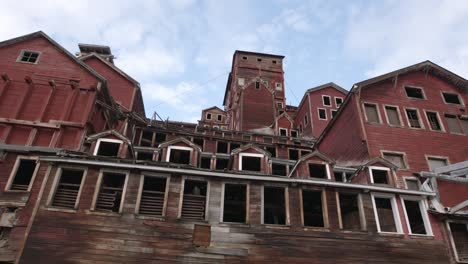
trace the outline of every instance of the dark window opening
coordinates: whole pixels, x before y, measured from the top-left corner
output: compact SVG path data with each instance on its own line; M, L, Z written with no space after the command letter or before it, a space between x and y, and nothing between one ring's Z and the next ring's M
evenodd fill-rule
M416 110L408 109L406 109L406 111L410 127L415 128L421 128L421 124L420 124L418 115Z
M270 154L271 152L271 157L274 157L272 158L276 157L276 148L274 147L267 147L265 148Z
M359 210L358 199L358 194L347 194L339 193L339 199L341 216L342 228L345 230L361 230L361 223Z
M71 208L75 208L76 201L80 188L84 172L84 170L62 169L59 182L56 188L55 194L52 202L52 206L56 207Z
M200 168L209 169L211 168L211 157L201 157L200 166Z
M211 113L207 113L206 115L206 119L211 120L212 116L212 114Z
M286 225L286 218L285 195L285 189L280 187L264 187L264 209L263 207L264 213L264 224L269 224Z
M390 198L381 198L375 197L375 204L379 222L380 230L382 232L397 232L396 224L394 219L393 210Z
M327 106L331 106L331 101L329 96L324 96L322 97L323 101L323 105Z
M287 130L285 129L280 128L279 130L280 134L280 136L287 136Z
M319 113L319 119L323 119L326 120L327 118L325 109L318 109Z
M468 261L468 225L465 223L455 223L451 222L449 223L450 231L454 244L454 249L456 252L458 257L458 261L462 262L463 261Z
M175 149L171 149L170 152L170 157L169 162L173 163L184 164L190 164L191 152L192 151L187 150Z
M311 151L307 150L302 150L301 149L300 154L301 157L311 153Z
M310 163L308 164L309 170L309 176L312 177L317 178L321 178L325 179L327 178L326 165L322 164L316 164Z
M344 173L339 171L334 171L334 175L335 181L340 182L345 182L346 179L343 176Z
M441 127L437 114L438 113L432 112L426 112L426 113L430 128L433 130L437 131L441 131L442 130Z
M166 141L166 134L164 133L156 133L156 140L157 144L160 144Z
M99 144L99 146L97 154L98 156L102 156L117 157L120 147L121 144L112 142L100 141Z
M247 57L245 56L241 57L244 59L242 60L247 60Z
M307 125L308 123L308 115L305 115L304 118L304 124Z
M254 171L261 171L261 159L260 157L242 156L242 166L241 170Z
M257 58L257 61L260 62L263 60L261 58Z
M153 159L153 153L151 152L137 152L137 160L143 160L152 161Z
M163 212L167 180L165 178L161 178L145 176L144 179L143 187L140 201L139 210L139 214L145 215L149 215L162 216Z
M113 173L105 172L102 177L102 181L98 195L95 208L98 211L114 212L118 213L120 210L121 203L126 176L125 174Z
M184 193L182 209L181 213L181 217L184 218L199 220L204 220L205 218L206 199L207 191L207 183L202 181L186 180L184 184Z
M457 119L458 118L454 115L450 115L446 114L445 117L446 123L447 121L448 130L452 133L462 133L462 131Z
M304 226L324 227L324 223L322 203L322 192L320 191L302 190L303 213L304 219Z
M273 65L274 64L277 64L277 61L276 60L272 60Z
M20 60L21 62L34 63L36 63L38 59L39 55L39 53L38 52L28 51L23 51Z
M457 104L461 104L459 96L457 94L447 93L443 93L443 96L446 103Z
M373 123L380 123L379 115L378 114L377 105L371 104L364 104L365 111L367 119L368 122Z
M31 182L34 172L36 168L36 160L22 159L21 159L19 163L19 165L17 169L12 183L10 187L10 190L12 190L27 191Z
M298 132L295 130L291 130L291 137L298 137Z
M226 153L227 155L228 151L228 143L226 142L218 141L217 144L217 153Z
M258 82L255 82L255 89L260 89L260 82L256 81Z
M287 176L287 166L283 164L272 163L272 175L281 176Z
M405 90L408 97L413 98L424 99L424 97L422 89L413 87L405 87Z
M335 97L335 102L337 107L340 107L343 102L343 99L338 97Z
M218 121L222 121L222 115L217 115L217 119Z
M283 114L284 112L285 111L281 110L279 111L279 115Z
M224 195L223 220L223 222L227 222L246 223L246 186L238 184L225 184Z
M388 171L384 170L372 169L373 181L376 184L389 184L388 177Z
M230 143L230 150L231 152L236 149L239 148L240 148L240 144L234 143Z
M387 115L388 121L390 125L398 126L402 125L401 124L397 108L395 107L389 106L385 106L385 108Z
M193 143L194 143L199 146L202 150L203 152L204 144L204 139L200 138L193 138Z
M332 119L333 118L336 116L337 112L336 110L331 110Z
M292 160L298 160L299 156L299 151L296 149L289 149L289 159Z
M404 204L406 211L410 228L412 234L427 234L427 230L426 230L422 214L421 215L420 205L419 201L404 200Z
M151 147L152 145L153 136L153 132L148 131L144 131L143 130L141 139L140 143L140 147L141 146Z
M229 159L219 158L217 158L216 161L216 170L224 170L228 168Z

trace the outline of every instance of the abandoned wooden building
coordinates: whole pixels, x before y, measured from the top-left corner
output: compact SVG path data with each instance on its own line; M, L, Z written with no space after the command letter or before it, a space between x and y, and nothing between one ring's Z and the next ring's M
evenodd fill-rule
M73 55L43 32L37 32L0 43L0 263L159 263L164 262L219 263L410 263L468 263L468 116L466 112L468 80L429 61L423 62L357 83L348 92L333 82L308 89L298 106L286 105L283 66L283 56L242 51L234 52L223 103L224 109L214 106L203 110L199 123L163 121L146 118L140 84L116 66L109 46L79 44L80 53Z

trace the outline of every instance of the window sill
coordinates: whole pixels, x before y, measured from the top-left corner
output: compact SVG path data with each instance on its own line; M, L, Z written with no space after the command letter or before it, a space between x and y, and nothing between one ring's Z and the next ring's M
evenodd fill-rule
M165 222L166 220L165 216L154 216L144 215L136 214L135 217L137 219L147 220L151 220Z
M287 230L291 228L291 226L290 225L286 225L272 224L262 224L263 227L272 229L276 229Z
M372 122L366 121L366 124L373 125L383 125L383 123L379 122Z
M406 128L402 125L396 125L388 124L389 127L396 128Z
M416 127L412 127L408 126L409 129L416 130L427 130L423 127L417 128Z
M364 230L350 230L340 229L339 231L343 233L356 234L368 234L368 231Z
M27 193L30 193L30 191L26 190L28 191L20 190L6 190L3 192L8 193L25 193L23 194Z
M85 210L86 214L93 215L105 216L116 217L121 217L122 215L121 213L107 212L103 212L92 210Z
M325 227L320 227L306 226L302 226L303 230L306 231L315 231L330 232L330 229Z
M77 213L77 210L75 209L58 208L56 208L58 207L44 207L42 208L48 211L60 212L69 213Z
M434 236L433 235L417 234L409 234L409 237L412 239L424 239L433 240L434 238Z
M250 224L246 223L230 222L220 222L219 225L224 226L228 226L228 227L232 226L239 227L250 227Z
M404 236L404 234L403 233L389 232L377 232L377 234L384 236L395 237L399 237L403 238Z

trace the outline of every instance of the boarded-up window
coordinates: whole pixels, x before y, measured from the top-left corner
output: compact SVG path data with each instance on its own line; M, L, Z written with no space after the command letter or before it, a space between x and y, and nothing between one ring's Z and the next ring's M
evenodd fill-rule
M454 246L454 251L455 251L458 258L458 261L462 262L463 261L468 261L468 224L464 223L455 223L451 222L450 224L449 222L450 231Z
M273 163L272 164L272 173L273 175L282 176L287 176L287 166L283 164Z
M84 174L84 170L74 169L68 169L63 168L65 169L61 169L61 173L59 181L57 185L53 200L52 201L52 206L57 207L76 209L77 198L80 188Z
M404 158L404 156L403 154L393 153L383 153L383 157L387 160L396 165L401 169L403 169L407 168Z
M372 175L373 183L378 184L389 184L388 173L390 171L385 170L375 169L371 169Z
M361 222L358 199L358 194L351 194L339 193L339 198L340 214L342 226L342 229L347 230L361 230Z
M286 218L285 195L285 189L281 187L270 187L264 186L263 209L263 224L269 224L286 225Z
M223 222L229 222L246 223L246 185L238 184L225 184L224 195L223 218Z
M170 155L169 162L173 163L184 164L190 164L191 152L190 150L176 149L170 149Z
M309 171L309 175L310 177L326 179L327 178L327 166L324 164L319 164L309 163L308 165Z
M433 112L426 112L427 119L429 123L430 129L436 131L442 131L439 119L437 113Z
M406 212L408 219L410 231L411 234L423 234L427 235L428 233L427 229L426 229L422 213L421 202L421 201L408 200L404 200L404 204Z
M430 170L433 171L437 168L447 166L448 164L448 163L447 159L443 158L439 158L429 157L427 158L428 162L428 165Z
M184 184L184 192L182 209L181 213L181 217L190 219L203 220L205 219L206 200L207 190L207 183L203 181L186 180Z
M418 115L417 110L411 109L406 109L407 119L408 117L409 126L413 128L421 128L421 126Z
M320 191L306 190L302 190L303 218L304 216L304 226L324 227L324 223L322 203L322 192Z
M99 211L112 212L120 212L121 205L125 182L126 178L126 174L106 172L104 172L102 176L101 186L100 186L95 206L95 210Z
M165 178L152 177L148 176L144 176L143 182L143 186L141 196L139 208L139 214L145 215L158 216L162 216L163 214L164 202L165 198L166 186L167 179Z
M375 203L379 230L381 232L397 232L397 229L394 214L394 209L393 207L391 198L377 197L374 198Z
M458 118L454 115L450 115L446 114L445 117L446 122L448 127L449 132L456 133L462 133L462 131L457 119Z
M365 111L366 115L367 121L371 123L380 123L379 115L378 114L377 105L371 104L364 104Z
M458 94L449 93L443 92L443 96L444 100L446 103L457 104L461 104L461 102Z
M31 182L33 176L36 169L36 160L26 159L20 159L19 162L17 169L10 187L9 190L27 191Z
M388 121L389 124L392 125L397 126L401 126L401 122L399 117L398 110L396 107L390 106L385 106L385 110L387 115Z
M241 170L252 171L261 171L261 157L245 156L239 156L241 157L242 167L241 165Z

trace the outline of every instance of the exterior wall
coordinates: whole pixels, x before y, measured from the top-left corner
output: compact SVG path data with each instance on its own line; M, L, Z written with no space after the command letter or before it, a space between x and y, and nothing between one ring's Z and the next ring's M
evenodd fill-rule
M275 113L275 107L274 103L273 96L270 90L266 88L263 84L260 84L260 88L258 91L255 87L255 82L252 82L244 88L241 94L241 104L240 108L242 112L240 113L241 119L241 127L243 131L247 131L258 128L262 128L270 126L274 123ZM263 100L259 100L260 97ZM254 115L251 113L255 113Z
M212 107L212 108L205 109L202 111L202 115L200 120L199 123L200 126L205 127L218 128L226 130L228 126L226 112L216 107ZM211 114L211 119L207 119L207 114ZM218 115L221 115L221 119L219 122L218 118Z
M338 97L344 100L347 95L332 87L328 87L314 92L310 92L308 98L310 105L309 122L308 126L312 128L312 137L318 138L328 124L332 118L332 110L338 110L336 103L335 98ZM319 119L318 109L320 108L325 109L327 118L326 120ZM325 106L321 97L325 95L330 96L331 106Z
M308 97L309 95L306 93L300 104L296 113L297 113L294 120L295 129L297 129L302 137L308 137L312 138L313 137L311 120L310 112L310 108L311 109ZM308 125L304 125L304 121L305 115L307 115L309 121ZM302 132L301 130L302 127Z

